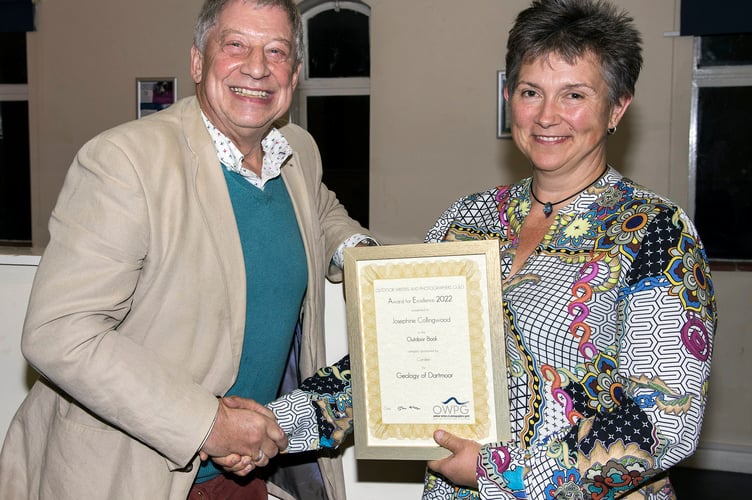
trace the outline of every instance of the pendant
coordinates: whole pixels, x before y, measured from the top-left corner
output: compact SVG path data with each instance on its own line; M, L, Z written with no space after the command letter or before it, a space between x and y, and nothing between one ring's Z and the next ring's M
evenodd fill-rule
M543 204L543 211L546 217L548 217L551 215L552 211L552 204L549 202Z

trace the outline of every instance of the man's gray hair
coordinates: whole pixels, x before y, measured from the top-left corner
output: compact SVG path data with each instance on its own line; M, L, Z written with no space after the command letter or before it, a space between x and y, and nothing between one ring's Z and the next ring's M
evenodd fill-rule
M208 34L218 21L220 15L227 4L233 1L240 1L246 3L250 3L260 7L278 7L286 12L292 29L295 46L295 61L294 65L297 66L302 62L304 57L303 34L303 28L302 21L298 7L294 0L206 0L199 14L194 30L194 38L193 42L200 52L204 54L208 40Z

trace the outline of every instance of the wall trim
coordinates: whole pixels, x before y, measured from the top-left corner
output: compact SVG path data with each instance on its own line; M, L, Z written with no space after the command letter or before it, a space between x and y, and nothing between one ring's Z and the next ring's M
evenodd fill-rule
M723 443L713 443L701 442L698 447L694 455L681 463L682 466L693 468L735 472L748 474L752 474L752 445L735 445Z

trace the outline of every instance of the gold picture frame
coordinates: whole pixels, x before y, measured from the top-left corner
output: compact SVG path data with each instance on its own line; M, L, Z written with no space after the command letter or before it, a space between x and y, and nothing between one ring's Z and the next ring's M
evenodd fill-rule
M446 456L449 452L433 442L433 432L440 428L481 443L504 441L510 438L507 381L506 376L498 240L360 247L345 250L345 286L354 414L355 456L359 459L430 460Z

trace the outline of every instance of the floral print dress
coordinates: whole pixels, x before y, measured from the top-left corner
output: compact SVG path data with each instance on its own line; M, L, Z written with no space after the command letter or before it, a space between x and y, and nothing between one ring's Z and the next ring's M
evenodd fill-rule
M512 441L483 446L477 464L478 491L455 487L443 478L427 471L423 499L546 499L675 498L665 471L694 452L699 437L707 394L716 308L707 258L692 222L678 206L629 180L610 167L602 177L552 217L550 229L519 272L509 276L520 230L530 210L530 178L460 199L444 212L426 237L426 242L489 239L500 240Z

